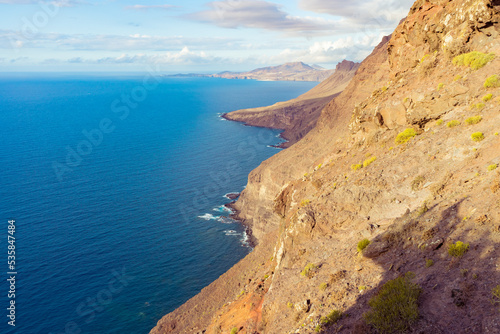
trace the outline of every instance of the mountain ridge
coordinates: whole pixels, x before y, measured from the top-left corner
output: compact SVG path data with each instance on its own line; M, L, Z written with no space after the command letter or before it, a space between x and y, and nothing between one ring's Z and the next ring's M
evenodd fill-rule
M313 67L302 62L290 62L281 65L264 67L245 72L237 72L225 71L214 74L178 74L168 76L170 77L209 77L214 78L237 79L269 81L316 81L321 82L330 76L336 70L328 70L323 68Z

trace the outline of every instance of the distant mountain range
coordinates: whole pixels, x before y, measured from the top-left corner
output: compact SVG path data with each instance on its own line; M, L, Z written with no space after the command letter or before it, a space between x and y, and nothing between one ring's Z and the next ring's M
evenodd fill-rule
M168 76L170 77L207 77L233 79L251 79L265 81L315 81L320 82L324 80L334 73L336 70L329 70L317 65L308 65L302 62L293 62L280 65L260 68L247 72L234 72L226 71L214 74L178 74Z

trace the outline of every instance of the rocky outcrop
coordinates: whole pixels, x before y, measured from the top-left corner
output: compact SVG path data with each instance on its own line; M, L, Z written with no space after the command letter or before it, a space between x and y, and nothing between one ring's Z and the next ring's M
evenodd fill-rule
M371 309L368 301L379 292L386 282L410 272L421 289L418 301L419 317L406 328L408 333L500 333L497 298L491 292L500 282L500 135L500 86L493 75L500 76L499 1L479 0L418 0L390 38L386 38L361 65L344 91L325 106L314 128L297 143L266 161L250 174L248 185L236 203L241 218L251 227L258 242L254 251L229 272L236 277L242 269L241 277L228 282L227 289L233 297L224 297L227 304L199 317L199 328L209 333L228 333L235 327L239 333L311 333L317 330L329 333L375 333L362 316ZM453 61L453 56L474 50L488 56L476 69ZM160 321L153 333L170 332L162 327L170 319L180 319L188 312L184 306ZM203 294L190 300L187 305L217 304L221 299ZM334 309L348 315L328 324L322 321ZM467 250L460 256L448 251L458 241L468 244ZM179 322L173 333L195 333ZM357 249L358 242L367 238L371 243L360 253ZM227 278L222 277L213 286L222 286ZM401 133L411 134L402 139Z
M227 119L242 122L248 125L272 128L284 130L281 136L288 141L279 146L285 148L289 147L306 135L310 130L314 128L323 108L327 104L344 89L355 74L360 64L345 60L336 66L335 71L325 80L308 92L294 99L284 102L279 102L271 106L249 109L245 109L232 112L222 115Z

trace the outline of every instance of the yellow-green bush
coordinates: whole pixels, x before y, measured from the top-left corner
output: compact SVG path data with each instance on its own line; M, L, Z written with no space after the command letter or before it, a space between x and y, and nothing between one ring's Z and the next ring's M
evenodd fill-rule
M403 144L405 143L417 135L416 131L412 128L407 128L409 129L406 129L402 132L398 134L395 140L395 143L398 144Z
M454 65L461 66L465 66L469 67L474 70L479 69L483 67L488 63L495 58L495 54L493 53L486 54L478 51L473 51L468 53L467 53L454 57L452 61Z
M364 166L361 164L353 164L352 166L351 164L351 169L355 171L362 168Z
M491 93L489 94L488 94L482 97L482 100L485 102L487 102L491 100L493 96Z
M434 265L434 261L431 259L426 259L426 267L428 268Z
M471 135L471 139L474 141L479 142L481 141L485 138L483 133L481 132L476 132Z
M492 289L492 298L493 296L492 303L495 304L500 304L500 285L498 285Z
M378 158L376 157L372 157L367 159L363 162L363 167L367 167L368 166L372 163Z
M456 75L453 80L453 81L457 81L463 78L462 77L461 75Z
M314 270L318 267L312 263L308 263L305 267L301 273L302 276L309 277L309 278L313 276Z
M439 83L437 89L438 91L445 87L445 84L443 83Z
M238 333L238 329L235 327L233 328L232 329L230 333L231 334L237 334Z
M460 121L456 120L452 120L450 121L445 125L449 128L451 128L457 126L461 124Z
M306 199L305 199L301 201L300 206L303 207L304 207L310 204L310 200Z
M440 119L436 121L436 125L440 126L441 125L442 125L444 121L441 119Z
M469 243L464 243L460 241L458 241L454 244L450 244L448 249L448 253L450 256L457 257L461 257L468 251L469 247Z
M323 291L326 290L327 286L328 288L328 283L324 282L320 284L319 289Z
M342 311L338 310L333 310L326 316L321 317L320 321L323 326L328 326L335 323L341 319L343 315Z
M498 166L497 164L491 164L493 165L489 165L487 169L489 170L487 171L492 171L496 169Z
M363 315L367 324L372 326L380 333L399 333L407 331L412 324L419 318L418 299L421 293L421 289L419 285L412 282L414 274L410 272L404 276L399 277L384 284L378 294L370 299L369 304L371 310Z
M469 107L473 110L482 110L485 106L485 104L483 103L476 103L478 104L473 104Z
M371 243L370 240L369 240L365 238L365 239L362 240L358 242L357 247L358 252L361 252Z
M465 124L471 125L476 124L482 121L482 116L475 116L467 118L465 122L467 123Z
M488 77L485 82L484 84L484 88L493 88L500 87L500 79L498 75L493 75L489 77Z

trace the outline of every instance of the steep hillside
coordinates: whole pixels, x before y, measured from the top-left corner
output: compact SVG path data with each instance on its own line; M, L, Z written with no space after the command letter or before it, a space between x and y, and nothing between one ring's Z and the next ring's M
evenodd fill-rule
M248 185L236 204L240 217L252 230L258 244L253 252L187 304L204 311L189 313L185 306L163 318L151 333L394 333L500 333L500 93L500 3L495 0L418 0L390 38L386 38L361 65L346 89L324 108L315 128L294 145L269 159L249 175ZM210 295L209 291L224 291L224 296ZM393 311L384 316L383 310Z
M245 109L232 112L223 115L226 119L243 122L248 125L266 127L285 130L281 135L287 141L280 146L284 148L289 147L299 140L313 128L314 128L324 106L345 89L347 85L354 75L360 64L345 60L336 66L334 73L325 80L311 90L296 98L285 102L279 102L271 106L249 109Z

